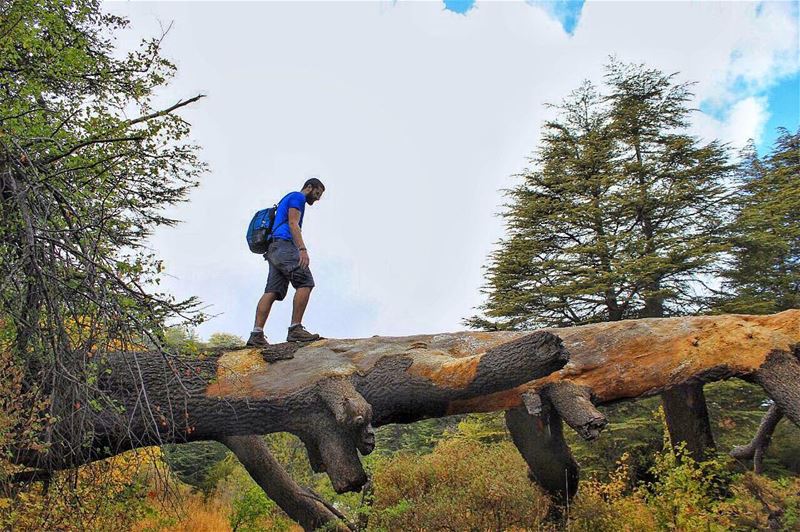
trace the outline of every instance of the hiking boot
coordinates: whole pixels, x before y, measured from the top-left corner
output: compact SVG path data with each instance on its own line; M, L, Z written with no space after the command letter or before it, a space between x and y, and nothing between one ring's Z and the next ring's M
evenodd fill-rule
M320 335L311 333L304 328L302 324L298 324L288 328L287 342L309 342L314 341L320 339Z
M246 343L246 347L265 347L269 345L269 344L265 336L262 332L251 332L248 340Z

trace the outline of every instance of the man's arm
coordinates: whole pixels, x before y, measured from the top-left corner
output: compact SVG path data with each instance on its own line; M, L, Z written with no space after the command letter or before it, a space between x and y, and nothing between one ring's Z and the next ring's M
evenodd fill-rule
M302 237L300 225L300 219L301 215L299 210L294 208L288 208L288 225L295 245L300 251L300 260L299 264L301 268L307 268L311 262Z

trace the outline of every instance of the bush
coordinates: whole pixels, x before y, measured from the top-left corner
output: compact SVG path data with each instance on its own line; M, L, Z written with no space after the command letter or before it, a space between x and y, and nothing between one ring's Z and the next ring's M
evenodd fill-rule
M526 477L527 466L511 443L504 442L487 446L473 440L457 438L440 442L431 454L421 456L403 453L375 464L374 480L375 484L374 501L369 523L370 530L431 530L438 529L461 530L502 530L510 528L537 528L543 521L549 506L547 499Z
M74 470L58 472L52 478L47 489L39 482L9 490L8 496L0 495L0 530L30 531L49 530L120 530L129 528L146 514L148 503L148 480L144 465L153 466L159 459L159 450L153 447L125 453L106 460L92 463Z
M290 529L293 523L285 514L264 492L251 478L244 468L240 466L235 468L220 484L214 496L223 501L228 501L230 509L228 516L228 521L233 532L252 532L267 530L278 532Z
M177 445L166 445L162 447L164 459L178 479L200 491L207 497L216 488L216 484L231 471L231 462L224 460L229 453L222 444L210 441L201 441Z
M725 501L729 486L733 478L723 461L719 459L698 462L691 458L685 449L685 444L679 445L675 451L667 444L665 450L656 456L655 465L652 470L656 480L643 486L641 490L644 499L652 510L659 529L698 530L728 530L730 526L729 515L730 503Z
M657 529L655 517L643 498L632 492L632 473L629 463L630 457L625 453L618 462L616 470L611 473L607 482L602 482L595 476L581 483L579 491L570 508L567 509L567 529L577 532L595 532L644 531Z

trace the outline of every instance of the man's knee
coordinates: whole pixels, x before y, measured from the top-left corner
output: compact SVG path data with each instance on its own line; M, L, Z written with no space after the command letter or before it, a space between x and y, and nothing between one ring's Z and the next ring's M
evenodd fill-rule
M278 296L275 292L265 292L261 297L259 303L261 305L270 305L277 300Z

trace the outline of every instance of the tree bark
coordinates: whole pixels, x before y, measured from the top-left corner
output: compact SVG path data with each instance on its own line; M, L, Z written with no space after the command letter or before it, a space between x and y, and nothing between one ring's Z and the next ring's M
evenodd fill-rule
M672 446L676 448L681 444L685 444L685 451L695 459L701 460L715 450L715 444L712 432L702 383L692 383L675 386L666 390L662 393L662 400L667 428Z
M798 381L800 377L800 344L795 344L789 349L782 349L778 348L769 353L764 363L753 375L753 380L764 388L767 393L776 403L784 415L800 427L800 388Z
M736 377L758 382L792 422L800 424L800 362L793 346L800 344L800 309L767 316L734 315L631 320L533 332L477 332L350 340L320 340L307 345L283 344L267 348L267 358L295 357L268 364L259 349L217 351L190 358L170 358L148 353L120 353L107 357L108 372L98 385L110 401L95 417L95 433L87 460L103 458L137 446L211 439L228 443L263 488L275 482L287 496L286 509L307 523L330 516L314 504L295 501L302 493L280 476L279 468L256 440L241 437L280 431L295 433L305 443L313 470L327 472L337 492L357 490L367 481L358 454L368 454L374 446L373 426L462 413L520 409L506 416L514 438L533 475L555 498L568 499L577 489L577 467L561 434L562 419L586 439L596 438L606 421L593 405L655 395L682 386ZM76 466L54 445L45 453L20 448L16 461L43 470Z

